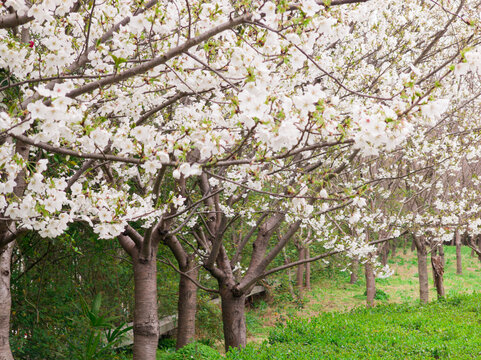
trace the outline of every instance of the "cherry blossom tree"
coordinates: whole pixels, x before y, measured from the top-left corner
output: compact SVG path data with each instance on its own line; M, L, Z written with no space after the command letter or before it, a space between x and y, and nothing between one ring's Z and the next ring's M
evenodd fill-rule
M478 72L479 56L467 47L476 44L476 1L445 2L363 1L346 0L285 2L245 1L66 1L48 0L29 3L19 0L5 0L0 11L0 66L3 76L0 91L5 96L0 114L1 204L0 357L12 359L8 345L9 291L9 260L15 238L24 230L33 230L45 237L57 237L73 222L86 222L102 238L116 238L133 260L135 291L134 332L134 359L155 359L158 335L156 280L157 247L161 241L175 246L175 238L187 225L203 251L201 264L217 279L222 300L226 346L245 346L244 302L247 291L262 277L298 263L268 270L269 265L298 230L307 224L315 231L327 233L325 213L348 206L355 223L363 207L359 192L349 185L364 183L362 176L345 183L335 180L351 168L355 158L364 169L369 157L397 149L420 124L431 124L452 106L448 96L459 74ZM230 253L223 235L237 213L251 226L241 239L240 252L252 241L249 265L242 277L234 274L237 252ZM334 237L325 244L335 252L347 248L353 256L366 253L373 244ZM272 243L275 230L283 230L279 241Z

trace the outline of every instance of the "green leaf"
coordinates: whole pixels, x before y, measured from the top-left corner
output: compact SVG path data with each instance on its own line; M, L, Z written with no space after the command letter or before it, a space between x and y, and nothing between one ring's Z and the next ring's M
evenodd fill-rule
M117 57L111 53L108 54L112 57L112 58L114 61L114 66L117 71L119 69L121 64L127 62L127 59L119 57Z

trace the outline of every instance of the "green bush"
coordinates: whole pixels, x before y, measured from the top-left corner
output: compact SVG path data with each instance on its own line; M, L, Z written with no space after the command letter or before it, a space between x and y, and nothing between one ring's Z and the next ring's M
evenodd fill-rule
M387 300L389 299L389 295L382 290L380 289L376 289L376 292L374 298L376 300L382 301ZM367 296L367 290L365 290L363 294L354 295L353 297L357 299L365 300Z
M190 359L201 360L219 360L223 357L214 349L208 346L198 342L193 343L189 344L184 347L173 353L169 353L161 354L158 358L158 360L186 360Z
M223 334L222 317L221 312L219 306L216 305L207 301L201 301L198 305L198 309L196 317L196 325L199 337L206 337L212 340L223 340Z
M374 298L376 300L387 300L389 299L389 295L382 290L380 289L376 289L376 292ZM364 296L367 296L367 291L365 291Z
M174 348L175 350L176 344L176 340L172 338L167 338L160 338L158 344L158 348L161 349L169 349Z

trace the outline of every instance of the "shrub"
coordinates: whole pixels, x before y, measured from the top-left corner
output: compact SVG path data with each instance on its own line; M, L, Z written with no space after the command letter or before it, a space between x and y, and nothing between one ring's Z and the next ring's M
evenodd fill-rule
M219 360L223 357L214 349L208 346L198 342L194 342L185 346L174 353L161 355L158 359L163 360L186 360L190 359L201 360Z

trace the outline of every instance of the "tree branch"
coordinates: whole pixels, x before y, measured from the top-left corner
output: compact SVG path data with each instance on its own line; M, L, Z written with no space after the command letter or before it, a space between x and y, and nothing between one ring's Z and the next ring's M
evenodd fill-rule
M329 6L336 6L348 4L361 3L367 2L370 0L332 0Z
M163 258L158 260L161 261L161 262L171 267L171 268L182 276L184 276L192 282L198 287L203 290L207 292L215 293L219 293L219 290L208 288L202 285L201 284L186 273L181 271L168 259L164 257L161 257Z
M189 39L181 45L175 47L164 54L149 61L118 74L114 75L86 84L67 93L67 96L73 98L110 84L117 83L130 78L139 74L144 73L157 66L164 64L171 59L183 53L192 47L199 44L208 39L226 30L231 29L241 24L246 23L251 20L253 14L247 13L245 14L234 18L203 33L195 37Z
M61 147L57 147L40 141L36 141L26 136L22 135L16 135L10 134L12 137L25 143L47 151L49 152L66 155L87 159L93 159L100 160L113 161L136 164L143 164L145 160L138 158L118 156L114 155L98 153L83 153L73 150ZM174 165L170 163L168 163L163 165Z
M121 234L118 237L118 239L119 243L124 250L130 255L128 256L134 257L136 245L135 244L131 237Z
M142 245L143 238L132 226L128 225L127 225L125 229L125 232L135 244L138 249L140 249Z
M248 288L254 284L259 280L267 276L272 274L289 268L307 263L313 262L321 259L347 251L348 249L342 250L335 250L307 259L300 260L271 269L263 273L250 281L246 284L241 286L239 290ZM368 245L373 245L385 242L394 239L399 238L409 232L405 231L398 236L386 238L373 241L369 242Z
M184 97L185 97L191 94L188 93L180 92L163 103L142 114L135 124L137 126L139 126L145 123L151 116L169 106L173 104Z
M0 17L0 29L8 29L16 27L27 23L33 20L34 18L30 16L28 16L26 12L23 16L18 16L17 12L16 12Z

